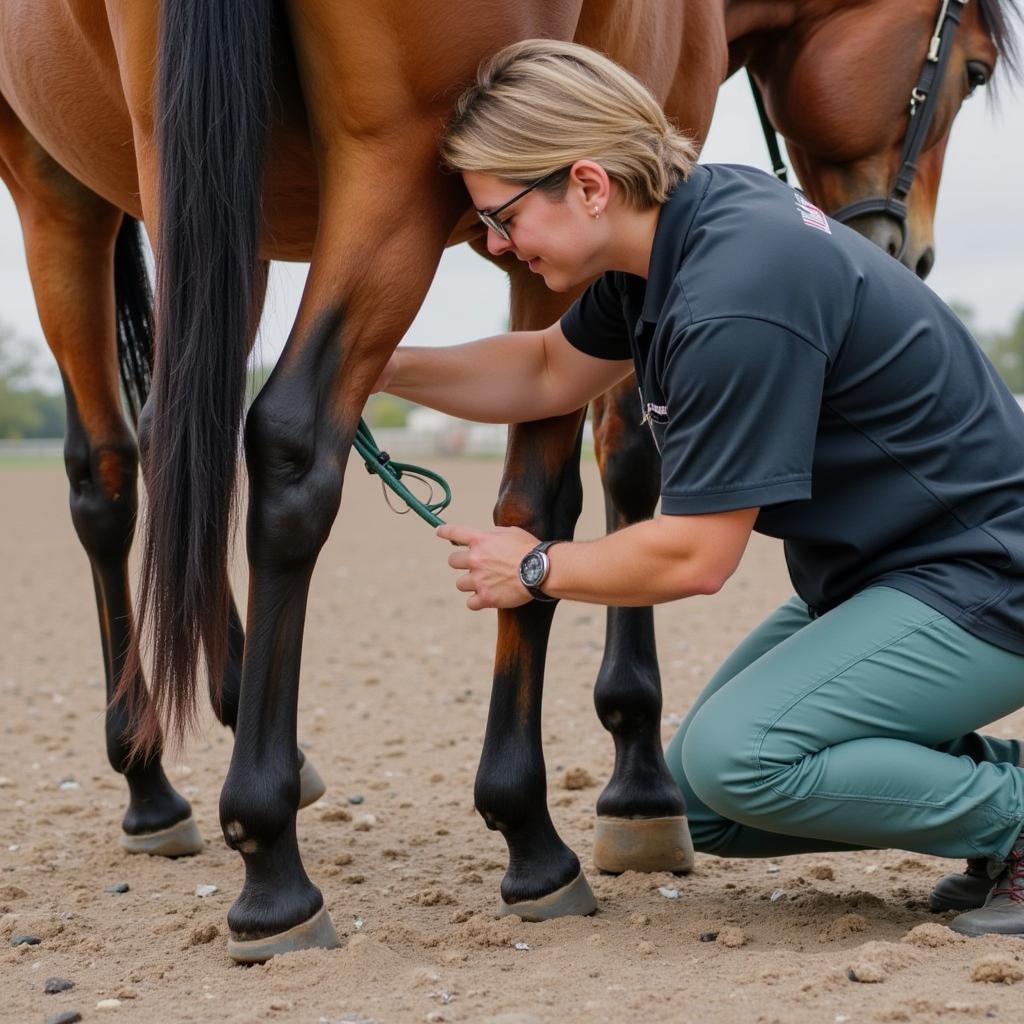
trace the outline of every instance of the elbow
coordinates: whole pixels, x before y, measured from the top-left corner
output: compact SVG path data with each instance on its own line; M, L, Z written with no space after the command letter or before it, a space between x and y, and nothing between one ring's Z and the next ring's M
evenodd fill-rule
M673 587L675 599L692 596L711 596L717 594L723 587L735 569L727 569L721 566L702 566L690 565L687 571L680 573Z
M724 585L731 575L731 573L719 572L708 572L703 575L700 580L700 588L696 593L709 596L716 594L722 589Z

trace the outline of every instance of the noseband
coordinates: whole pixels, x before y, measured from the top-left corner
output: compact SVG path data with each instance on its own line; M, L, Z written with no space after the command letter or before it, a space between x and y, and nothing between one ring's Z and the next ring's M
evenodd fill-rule
M901 246L895 258L902 260L909 242L907 197L917 173L917 160L925 142L938 99L939 89L951 53L954 35L968 0L942 0L938 16L921 73L910 95L908 127L904 139L900 166L889 195L864 198L850 203L829 214L834 220L845 223L856 217L880 213L896 221L901 230ZM776 132L767 114L762 94L748 68L748 76L775 175L788 183L788 169L782 157Z

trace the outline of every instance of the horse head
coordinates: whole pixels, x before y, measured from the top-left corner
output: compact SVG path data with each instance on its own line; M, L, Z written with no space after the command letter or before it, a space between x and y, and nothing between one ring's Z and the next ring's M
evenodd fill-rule
M935 259L933 221L945 150L954 120L965 99L991 80L999 58L1012 65L1013 43L1008 22L1014 11L1013 0L906 0L898 4L872 0L854 3L810 0L796 4L796 22L784 31L764 33L746 44L746 62L762 93L770 121L783 136L803 188L817 204L879 245L924 279Z

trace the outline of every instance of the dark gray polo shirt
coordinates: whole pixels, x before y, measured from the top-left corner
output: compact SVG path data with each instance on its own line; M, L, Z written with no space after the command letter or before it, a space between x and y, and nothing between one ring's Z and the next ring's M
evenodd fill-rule
M828 219L794 190L761 171L738 166L703 165L673 191L660 213L647 280L615 271L597 279L565 315L560 324L571 344L594 357L635 360L642 407L662 455L662 512L669 514L699 514L760 506L755 530L783 540L793 585L815 614L823 613L871 584L906 591L993 644L1024 654L1024 414L961 322L916 276L857 233Z

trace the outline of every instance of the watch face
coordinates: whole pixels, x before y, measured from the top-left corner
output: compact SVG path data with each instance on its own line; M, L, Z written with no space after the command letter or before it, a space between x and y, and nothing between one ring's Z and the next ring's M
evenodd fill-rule
M529 587L533 586L537 586L544 576L545 567L543 558L539 553L531 552L522 560L520 571L521 578L524 584Z

